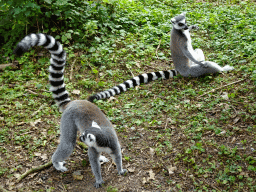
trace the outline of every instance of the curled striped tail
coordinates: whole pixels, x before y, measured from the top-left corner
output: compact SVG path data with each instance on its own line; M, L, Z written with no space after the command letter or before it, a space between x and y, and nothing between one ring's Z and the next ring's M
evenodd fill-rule
M105 99L110 97L121 93L127 91L127 89L132 88L139 85L143 83L146 84L152 81L156 80L160 78L164 79L168 79L173 77L177 75L177 71L175 70L169 70L165 71L160 71L156 72L146 73L139 75L116 86L108 90L101 92L89 97L88 100L88 101L92 102L96 99L97 100Z
M44 46L44 48L48 49L51 54L50 64L51 64L49 68L50 75L49 76L50 85L51 85L50 89L53 93L53 97L58 105L61 111L65 110L63 109L65 105L66 104L71 101L69 97L69 95L65 88L64 79L64 69L66 61L66 53L63 49L62 45L57 41L56 41L54 37L44 34L40 33L38 34L31 34L24 37L18 44L14 51L15 55L21 56L23 53L28 51L31 47L38 46Z

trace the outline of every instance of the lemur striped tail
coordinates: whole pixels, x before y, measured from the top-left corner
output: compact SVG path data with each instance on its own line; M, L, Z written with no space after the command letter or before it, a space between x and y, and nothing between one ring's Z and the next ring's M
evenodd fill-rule
M71 100L68 93L65 88L64 79L64 69L66 61L66 53L63 49L62 45L57 41L56 41L54 37L44 34L41 33L37 34L31 34L24 37L18 44L14 51L15 55L21 56L23 53L28 51L31 47L38 46L44 46L44 48L48 49L51 54L50 64L49 71L50 72L49 79L51 87L50 86L50 91L52 91L53 95L53 97L58 105L61 111L63 111L63 107L69 102L71 101Z
M91 103L92 102L96 99L97 100L105 99L110 97L121 93L127 91L127 89L132 88L141 84L144 83L146 84L152 81L156 80L160 78L164 79L168 79L173 77L177 75L177 71L175 70L168 70L166 71L162 71L147 73L142 74L135 77L129 80L123 82L123 83L116 86L108 90L101 92L89 97L88 99Z

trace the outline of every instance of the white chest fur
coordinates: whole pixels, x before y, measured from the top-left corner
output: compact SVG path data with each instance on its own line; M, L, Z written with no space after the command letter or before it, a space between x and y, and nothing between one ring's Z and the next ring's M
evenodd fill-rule
M191 37L189 31L190 30L183 30L183 34L186 36L187 40L187 44L191 46L192 48L191 41Z
M187 40L187 46L190 53L193 54L194 52L192 45L191 37L189 31L190 30L183 30L183 34L186 36Z

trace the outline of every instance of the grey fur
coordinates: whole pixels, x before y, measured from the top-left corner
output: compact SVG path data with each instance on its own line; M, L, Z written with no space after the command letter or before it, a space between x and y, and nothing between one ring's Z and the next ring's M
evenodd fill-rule
M173 27L171 33L171 43L170 41L172 59L176 69L181 75L186 77L189 76L197 77L205 74L212 73L217 73L219 72L233 70L234 68L228 65L221 67L217 63L209 61L204 61L205 59L204 55L202 50L200 49L193 50L189 31L193 29L197 29L199 28L195 25L188 27L186 23L185 13L183 13L171 19Z
M61 134L60 139L60 143L52 157L52 161L54 168L63 172L68 170L64 165L65 161L71 154L76 144L77 133L78 129L82 135L80 139L88 145L88 154L90 163L96 180L95 187L99 188L103 182L100 169L100 161L108 161L104 156L100 156L101 152L108 152L115 162L116 162L118 173L124 175L127 171L122 168L122 159L121 148L115 131L111 123L99 108L91 102L84 100L79 100L71 101L65 88L64 79L64 69L66 61L66 54L62 47L62 45L51 36L44 34L30 34L23 38L18 44L14 51L15 54L20 56L34 46L43 46L51 52L51 58L50 62L51 64L49 71L50 73L49 78L51 86L50 89L53 93L54 98L63 113L61 120L60 128Z

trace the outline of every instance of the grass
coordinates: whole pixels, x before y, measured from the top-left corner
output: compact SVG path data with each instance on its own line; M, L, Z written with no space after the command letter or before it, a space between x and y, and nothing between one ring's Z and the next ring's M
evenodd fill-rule
M122 1L116 16L119 20L120 29L98 37L97 42L83 49L78 49L73 46L64 46L68 54L68 64L65 71L65 82L72 99L84 99L96 92L107 89L130 78L134 75L173 68L169 46L170 30L170 19L182 11L187 11L188 24L198 24L200 30L192 33L193 47L203 49L208 60L216 61L223 66L227 64L234 66L235 70L228 73L206 76L198 78L186 78L179 76L169 80L159 81L138 87L107 101L97 101L97 106L104 111L115 127L124 150L123 155L124 167L130 170L126 177L120 177L106 172L110 169L113 173L115 167L102 165L103 179L107 181L104 187L106 191L132 190L139 189L147 190L202 191L255 191L256 187L255 179L256 163L256 106L255 102L256 68L255 62L256 42L256 24L255 1L228 1L224 4L219 1L177 1L167 0L162 2L152 1ZM17 176L33 166L42 164L51 157L58 143L60 114L49 91L48 76L49 54L41 48L37 48L17 59L20 64L20 70L5 69L0 75L0 167L1 183L10 182L4 186L6 189L24 191L28 189L53 191L63 189L79 189L79 182L65 183L73 173L61 174L51 169L24 180L26 184L15 186L13 183ZM87 155L77 147L67 163L72 172L83 168L91 184L94 180L87 162L84 166ZM44 186L32 185L43 175L47 175ZM80 90L80 95L72 94L72 90ZM150 175L150 169L155 173L154 177ZM172 173L169 166L176 167ZM160 44L157 59L156 50ZM241 80L227 87L223 86Z

